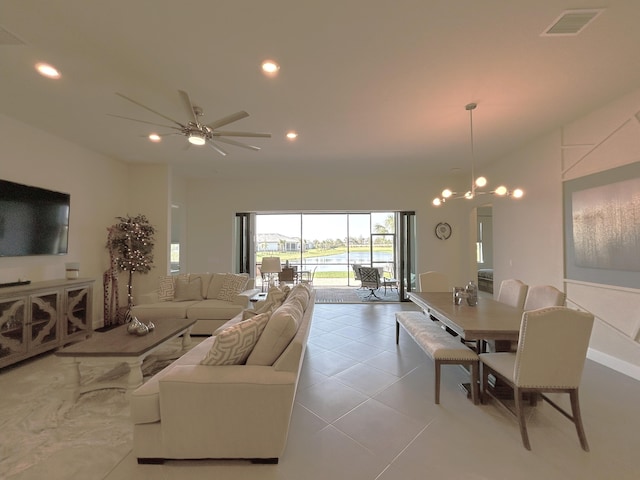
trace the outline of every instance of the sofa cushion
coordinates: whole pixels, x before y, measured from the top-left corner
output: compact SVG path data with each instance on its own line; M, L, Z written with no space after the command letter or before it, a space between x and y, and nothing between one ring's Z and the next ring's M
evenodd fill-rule
M310 296L311 291L309 286L305 284L297 284L286 297L286 302L296 299L302 304L303 310L307 308Z
M209 287L212 274L208 273L194 273L188 274L191 281L196 278L200 278L201 282L201 298L206 298L208 289Z
M135 305L132 310L132 315L144 322L153 321L160 318L165 319L189 318L187 316L188 309L200 302L196 301L185 301L183 302L158 302L147 304Z
M273 311L280 307L284 301L289 290L289 286L286 286L282 289L275 287L271 287L269 290L264 302L260 302L258 308L242 310L243 320L248 319L258 314Z
M220 300L231 301L233 300L235 296L242 292L245 288L249 279L248 274L237 274L227 273L219 292L216 298Z
M263 332L253 350L246 361L247 364L256 365L272 365L282 353L292 340L296 333L304 312L302 305L298 300L288 301L288 298L285 303L273 312Z
M206 296L207 299L217 299L219 293L226 278L226 273L213 273L210 282Z
M175 286L174 301L179 302L193 300L202 300L202 281L200 277L177 278Z
M244 364L247 358L253 349L261 335L269 319L268 314L262 314L250 319L236 324L227 328L215 337L211 348L205 357L202 359L201 364L206 365L233 365Z
M186 310L186 317L191 319L206 320L226 320L230 319L242 311L243 307L223 300L208 299L196 302Z

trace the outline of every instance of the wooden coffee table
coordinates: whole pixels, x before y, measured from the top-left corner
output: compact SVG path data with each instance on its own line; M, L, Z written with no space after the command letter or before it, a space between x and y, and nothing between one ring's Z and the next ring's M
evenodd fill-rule
M94 332L90 339L73 344L54 353L63 359L66 379L65 397L75 401L81 393L106 388L123 388L129 393L143 383L142 364L146 357L170 340L183 334L182 351L192 342L189 333L196 319L159 319L154 321L155 329L143 336L128 333L126 324L105 332Z

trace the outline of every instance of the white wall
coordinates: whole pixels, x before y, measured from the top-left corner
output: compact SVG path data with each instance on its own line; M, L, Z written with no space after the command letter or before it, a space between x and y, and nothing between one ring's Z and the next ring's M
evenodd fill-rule
M94 325L101 326L103 317L103 299L102 274L108 267L108 256L105 248L107 227L114 223L114 217L126 213L128 167L124 163L110 159L6 117L0 114L0 178L16 182L68 193L71 197L69 240L69 254L60 256L0 257L0 282L9 282L24 278L34 282L65 277L65 262L74 261L80 262L80 277L95 278L94 291Z
M436 209L431 206L431 201L442 188L442 182L431 179L427 174L395 179L350 179L340 178L340 172L335 172L337 178L290 179L282 186L266 190L258 171L241 181L219 181L193 180L188 182L188 258L187 271L230 271L233 267L233 228L235 212L298 211L370 211L415 210L418 235L418 267L420 271L438 270L450 273L452 283L464 284L474 277L468 266L469 253L467 212L459 206L452 205L446 209ZM442 220L451 224L453 231L451 238L446 241L437 240L434 233L435 225Z
M563 181L634 162L640 161L640 122L635 116L640 110L640 89L617 100L526 145L494 163L487 174L488 178L497 183L504 182L512 186L522 186L526 191L525 197L519 201L497 199L493 202L495 286L507 278L518 278L529 284L551 284L567 293L569 306L579 306L595 314L596 319L590 345L589 357L640 380L640 290L582 283L565 280L564 273L562 193Z

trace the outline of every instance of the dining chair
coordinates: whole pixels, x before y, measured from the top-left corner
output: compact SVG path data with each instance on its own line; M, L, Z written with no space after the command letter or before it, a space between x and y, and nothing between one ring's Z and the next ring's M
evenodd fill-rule
M444 292L450 290L448 277L444 274L440 272L434 271L429 271L419 274L419 291L424 292Z
M516 418L519 424L522 441L525 448L531 450L525 419L525 412L523 406L523 394L538 395L574 423L582 448L589 452L588 445L582 422L578 392L583 370L594 318L592 314L560 306L555 306L523 312L516 352L483 353L479 355L482 368L482 403L486 402L487 397L491 397ZM489 374L500 379L513 388L514 394L514 405L513 409L489 388ZM558 393L568 393L570 397L571 414L544 394L549 392Z
M502 281L498 292L497 301L514 307L523 310L524 308L524 304L528 289L528 285L517 279L508 279Z
M359 273L362 285L362 287L370 289L370 294L364 298L366 300L374 298L380 299L375 292L379 289L381 285L380 278L380 272L378 268L370 267L359 267Z
M497 298L497 301L522 310L524 309L524 304L528 289L528 285L517 279L508 279L501 282ZM505 340L490 340L486 342L490 351L515 351L517 344L515 341Z
M523 308L525 311L529 310L533 310L545 307L558 306L564 306L565 302L565 294L556 288L550 285L535 285L529 287L526 296Z

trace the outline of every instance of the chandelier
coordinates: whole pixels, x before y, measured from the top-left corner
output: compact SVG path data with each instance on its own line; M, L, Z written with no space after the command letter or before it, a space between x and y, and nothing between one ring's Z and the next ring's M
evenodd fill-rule
M470 121L470 135L471 157L471 189L462 195L447 188L443 190L440 197L435 198L432 202L434 206L440 206L448 200L461 198L472 199L477 195L488 194L499 196L509 196L513 198L521 198L524 194L523 190L519 188L510 191L506 186L502 185L498 186L495 190L489 191L479 190L487 185L487 179L482 176L475 178L475 171L474 145L473 128L473 110L477 107L477 103L470 103L465 106L465 110L469 111Z

